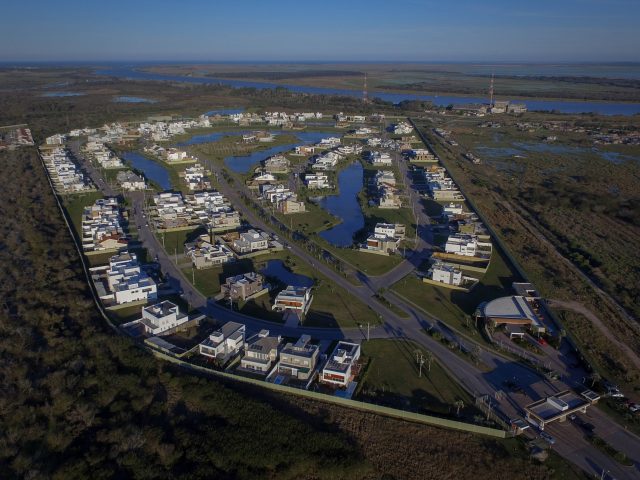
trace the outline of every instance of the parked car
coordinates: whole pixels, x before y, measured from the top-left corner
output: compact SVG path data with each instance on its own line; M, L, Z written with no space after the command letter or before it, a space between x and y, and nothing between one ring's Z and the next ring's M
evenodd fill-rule
M556 442L555 438L549 434L543 431L541 432L540 433L540 437L545 440L545 441L551 445L555 444Z
M538 343L541 345L547 345L547 341L542 337L541 336L538 340Z

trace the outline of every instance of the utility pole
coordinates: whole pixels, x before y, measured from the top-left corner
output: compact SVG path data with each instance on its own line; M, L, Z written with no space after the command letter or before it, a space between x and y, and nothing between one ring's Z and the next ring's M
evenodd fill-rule
M421 374L423 365L424 365L425 361L424 357L422 353L420 353L419 370L419 378L421 378Z
M370 324L371 323L367 322L367 341L369 341L370 337Z

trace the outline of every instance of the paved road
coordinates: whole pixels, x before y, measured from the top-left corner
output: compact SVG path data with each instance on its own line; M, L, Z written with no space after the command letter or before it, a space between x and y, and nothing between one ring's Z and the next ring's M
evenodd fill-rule
M437 320L391 294L392 302L408 314L408 318L401 318L372 297L380 285L389 286L392 279L403 276L414 268L414 262L422 259L430 245L426 239L429 235L427 218L421 216L424 227L419 231L420 247L411 258L383 277L362 277L363 286L355 286L295 244L291 245L292 252L321 273L371 307L382 318L383 323L370 329L369 338L407 338L434 354L441 365L469 391L476 396L486 394L493 396L503 389L504 382L515 378L525 391L526 395L507 392L496 401L497 408L509 419L521 414L522 408L533 399L537 399L567 388L565 383L548 381L524 366L492 351L482 349L479 355L482 364L487 366L484 370L440 342L425 334L424 330L433 326L438 328ZM161 268L172 287L183 292L184 298L194 307L220 321L235 321L245 323L250 331L266 328L275 334L294 336L307 333L320 340L345 339L361 340L367 337L367 328L331 329L300 327L288 327L241 314L210 302L192 285L172 260L148 226L144 213L144 196L142 192L126 193L132 205L132 219L139 227L139 239L152 256L156 256ZM634 471L621 469L613 460L603 455L590 444L581 444L580 435L572 430L566 430L553 449L591 473L599 473L602 468L616 473L616 478L637 478ZM597 434L606 433L607 440L636 460L640 460L640 441L592 407ZM274 233L273 229L243 204L238 189L220 180L219 189L253 226ZM86 171L107 196L116 194L104 181L100 172L84 160ZM564 371L569 379L570 367L564 363ZM220 169L210 165L222 180Z

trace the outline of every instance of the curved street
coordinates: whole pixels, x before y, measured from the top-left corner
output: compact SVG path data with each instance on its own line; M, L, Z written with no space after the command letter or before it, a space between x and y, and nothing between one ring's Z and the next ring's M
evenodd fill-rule
M356 286L295 243L289 243L292 253L362 301L378 314L382 321L380 325L347 329L329 328L289 327L242 314L209 301L189 281L171 258L147 224L144 208L144 192L134 192L124 194L131 204L131 218L139 227L139 240L152 257L156 257L161 269L171 286L182 294L192 307L211 317L223 322L232 320L246 324L249 330L258 331L265 328L276 334L294 337L306 333L320 340L339 339L363 340L369 338L408 339L432 353L453 378L475 397L487 395L492 398L493 408L505 419L522 416L522 408L530 402L576 385L576 379L585 375L570 365L571 357L564 355L548 356L554 367L561 375L561 381L550 381L509 356L494 352L446 327L436 318L416 308L392 292L385 292L385 298L408 315L405 319L392 311L373 297L379 289L388 287L410 273L431 254L431 239L430 222L421 205L419 196L408 182L407 191L418 220L416 247L409 257L385 275L369 277L359 271L358 277L363 285ZM638 478L638 467L623 467L591 445L572 424L549 426L549 430L559 441L552 447L560 454L590 473L598 475L605 469L617 478ZM589 421L595 425L599 435L636 462L640 461L640 439L615 423L597 408L593 407L588 412ZM271 233L279 234L245 205L241 198L241 191L225 182L220 167L209 163L208 165L219 179L218 188L251 225ZM78 154L79 159L99 189L109 196L118 195L105 181L100 171ZM453 349L425 333L427 329L434 327L458 346ZM514 379L524 388L524 395L502 390L505 382ZM478 356L477 364L461 352L463 345L467 350L474 349ZM403 175L410 181L406 162L400 162ZM78 153L78 145L71 149Z

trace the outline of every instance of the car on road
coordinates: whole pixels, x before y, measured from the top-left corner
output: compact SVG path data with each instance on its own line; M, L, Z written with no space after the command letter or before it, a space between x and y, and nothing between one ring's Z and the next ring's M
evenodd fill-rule
M555 444L556 442L555 438L549 434L543 431L541 432L540 433L540 437L545 440L545 441L551 445Z
M576 415L571 415L569 418L575 425L582 429L585 433L590 434L592 434L594 429L595 429L595 426L587 422L580 417Z

